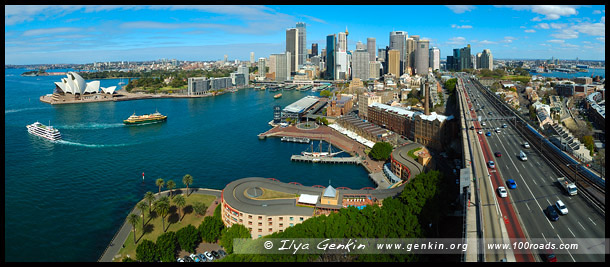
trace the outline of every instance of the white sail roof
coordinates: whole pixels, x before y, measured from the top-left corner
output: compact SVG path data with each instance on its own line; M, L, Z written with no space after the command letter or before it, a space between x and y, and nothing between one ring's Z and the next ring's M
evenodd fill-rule
M61 82L55 82L56 86L65 93L77 94L92 93L98 93L100 86L100 81L94 81L87 83L85 81L80 75L75 72L67 72L67 78L62 78Z

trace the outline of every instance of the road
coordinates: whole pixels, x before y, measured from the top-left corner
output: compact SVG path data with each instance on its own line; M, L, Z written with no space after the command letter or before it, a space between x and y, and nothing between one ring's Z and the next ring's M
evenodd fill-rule
M584 245L586 241L581 242L577 239L590 238L605 238L605 217L596 212L581 195L568 196L556 182L557 177L561 176L558 170L546 162L543 155L551 152L539 151L533 148L527 149L522 146L525 140L514 127L513 120L494 120L486 121L486 126L482 126L483 134L479 137L485 140L490 150L494 152L501 152L501 157L489 156L495 161L497 172L502 174L504 181L510 179L516 180L517 189L508 189L508 197L500 200L508 203L514 208L525 233L529 240L542 239L546 241L559 242L564 244L578 242ZM484 106L482 110L475 113L485 119L494 118L499 114L491 101L490 96L485 93L483 88L475 88L472 83L467 82L475 109ZM580 262L605 261L604 254L574 253L568 250L554 250L559 262ZM567 215L561 215L559 221L550 221L543 211L547 206L554 204L558 200L562 200L567 206L569 211ZM528 160L522 161L517 157L521 150L526 153ZM485 132L491 132L491 137L484 136ZM500 129L499 133L495 131L496 127ZM508 126L502 129L503 124Z

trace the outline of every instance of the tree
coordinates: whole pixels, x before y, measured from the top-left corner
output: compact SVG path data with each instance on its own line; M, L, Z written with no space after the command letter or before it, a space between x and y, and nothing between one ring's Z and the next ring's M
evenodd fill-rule
M186 201L184 197L181 195L176 195L174 199L174 203L177 207L179 212L179 221L181 221L182 217L181 212L182 208L186 205Z
M200 242L201 238L199 233L197 229L192 225L190 224L178 230L176 234L178 242L182 250L189 251L187 252L195 253L196 247Z
M153 200L154 202L156 198L154 194L150 191L149 191L145 194L144 198L149 204L149 215L150 215L152 207Z
M134 244L136 244L136 226L138 222L139 224L140 218L137 214L131 213L128 217L127 219L129 224L131 224L133 228L133 232L134 234L133 236L134 240Z
M197 202L193 204L193 208L196 214L202 216L204 216L206 212L207 208L205 204L202 202Z
M171 262L175 261L178 250L178 243L176 233L172 231L159 235L156 241L156 244L159 255L160 260L163 262Z
M224 225L219 217L213 216L206 216L199 226L198 229L202 239L206 242L212 243L217 241L220 238Z
M187 187L187 198L189 194L189 185L193 183L193 178L190 174L186 174L183 178L183 182Z
M328 97L332 96L332 94L330 90L324 89L326 90L322 90L320 93L320 97Z
M169 201L167 197L163 197L161 198L155 202L155 208L156 210L162 218L163 228L164 233L166 230L164 223L165 221L164 219L167 214L168 214L170 206Z
M167 180L166 186L170 191L170 198L173 198L172 193L172 189L175 188L176 185L174 181L173 180L169 180L168 182Z
M139 211L140 209L140 211L142 215L142 229L144 229L144 212L148 207L149 209L149 205L147 205L143 200L136 205L136 207Z
M158 250L156 244L152 241L144 239L137 247L136 250L136 258L138 261L145 262L154 262L158 261L159 257L159 255Z
M162 178L158 178L156 181L156 184L159 188L159 194L160 196L160 191L161 189L164 185L164 180Z
M240 224L233 224L231 227L223 229L221 235L220 240L220 244L226 251L229 254L233 253L233 238L251 238L250 231L244 226Z
M384 142L377 142L372 148L369 154L373 159L380 161L383 161L388 160L393 149L393 147L390 143Z

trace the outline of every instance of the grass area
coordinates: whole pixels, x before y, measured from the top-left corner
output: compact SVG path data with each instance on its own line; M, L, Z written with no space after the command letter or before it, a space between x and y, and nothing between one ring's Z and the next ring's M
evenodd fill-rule
M414 160L418 160L418 156L416 156L413 154L421 149L421 147L413 149L407 152L408 156L412 157Z
M259 200L273 199L277 199L296 198L295 194L291 194L283 192L273 190L264 188L261 188L263 192L261 196L255 198Z
M217 197L209 195L193 194L187 197L184 195L187 203L180 214L184 217L179 222L179 214L176 206L170 201L172 205L168 214L165 218L165 222L166 232L171 231L175 232L184 227L190 224L198 228L204 217L196 214L191 206L197 202L203 202L208 208ZM137 245L145 239L155 242L158 236L164 233L163 228L163 223L161 217L156 214L153 207L152 214L152 220L147 210L144 214L144 231L142 228L142 218L136 228L136 236L138 243L134 245L133 234L133 227L123 247L119 252L120 257L114 259L114 261L120 261L128 255L133 259L135 259L136 253L135 253Z

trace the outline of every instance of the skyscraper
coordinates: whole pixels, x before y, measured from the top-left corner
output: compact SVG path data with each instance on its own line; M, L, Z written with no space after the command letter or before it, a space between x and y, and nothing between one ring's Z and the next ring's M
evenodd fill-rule
M340 32L338 33L337 48L337 52L346 52L347 50L347 37L345 33L344 32Z
M318 44L316 43L312 43L312 46L311 51L312 49L311 57L319 55L318 54Z
M369 71L370 67L369 64L370 60L369 53L362 46L361 49L357 49L353 55L352 70L352 79L358 78L362 80L367 80L369 77Z
M327 36L326 41L327 41L326 48L326 75L327 79L329 79L333 80L335 76L335 63L336 41L336 34L332 34Z
M491 52L490 49L484 49L482 54L481 57L481 61L480 68L485 68L491 70L493 70L493 57Z
M356 50L366 50L366 46L360 41L359 40L356 44Z
M275 67L275 80L283 82L284 81L290 80L291 62L291 57L292 59L291 53L287 51L288 52L286 52L282 54L273 54L271 55L275 57L276 62Z
M265 77L266 73L266 59L261 57L261 58L258 59L258 65L257 63L258 72L258 76L261 77Z
M298 39L299 52L298 56L299 60L298 61L298 65L303 65L306 61L307 56L306 39L306 24L303 22L298 22L296 23L296 27L298 30Z
M388 69L387 73L390 73L395 75L395 77L400 77L400 51L396 49L390 49L388 52Z
M440 49L436 47L432 47L429 51L430 65L430 69L431 67L433 71L436 70L440 70Z
M411 75L414 73L415 65L415 52L417 45L418 37L419 36L415 35L414 36L406 38L406 54L405 58L404 71L409 74Z
M370 37L368 38L367 39L367 51L369 54L369 61L375 61L376 59L376 39L371 37Z
M298 29L294 28L291 28L286 30L286 51L290 53L291 57L290 62L291 62L290 67L290 72L296 72L297 69L298 71L299 59L299 46Z
M426 75L428 74L429 62L429 40L419 40L417 43L417 47L415 51L415 59L416 57L415 64L415 73L419 75Z
M253 64L255 60L254 57L254 52L250 52L250 63Z
M390 37L389 48L398 50L400 54L399 57L400 60L399 65L399 74L396 76L398 77L404 73L404 68L406 60L407 51L406 46L406 39L408 36L407 32L403 31L393 31L390 33Z
M469 69L472 68L472 64L471 53L470 44L468 44L467 47L461 48L460 51L460 58L459 65L460 63L459 69L460 71L465 69Z

